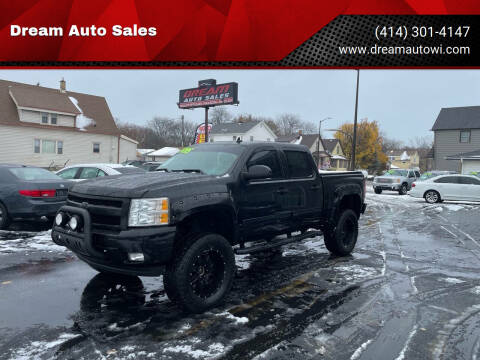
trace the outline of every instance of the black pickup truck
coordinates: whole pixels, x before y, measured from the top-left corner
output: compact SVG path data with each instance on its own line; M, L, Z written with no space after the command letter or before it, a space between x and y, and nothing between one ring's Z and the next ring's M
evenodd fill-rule
M365 209L365 182L361 172L319 174L311 154L305 146L269 142L265 143L213 143L184 148L160 167L160 171L119 177L107 177L77 184L70 190L66 205L61 208L56 216L52 232L53 241L70 249L82 260L98 271L140 276L158 276L163 274L164 288L169 298L190 312L201 312L218 304L230 289L236 270L234 253L241 254L270 251L286 244L322 234L327 249L335 255L344 256L351 253L356 243L358 232L358 219Z

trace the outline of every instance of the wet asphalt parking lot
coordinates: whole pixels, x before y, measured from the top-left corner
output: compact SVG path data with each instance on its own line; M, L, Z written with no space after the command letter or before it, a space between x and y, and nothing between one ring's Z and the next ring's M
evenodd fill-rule
M206 358L251 359L480 359L480 205L468 203L447 203L430 205L421 200L386 192L380 196L369 192L367 196L368 209L361 219L358 243L352 257L332 258L325 249L322 237L283 247L281 254L261 258L237 256L238 273L233 288L224 305L201 315L184 314L167 300L160 278L113 278L100 275L78 260L67 250L52 243L47 226L35 224L15 224L12 230L0 232L0 359L202 359Z

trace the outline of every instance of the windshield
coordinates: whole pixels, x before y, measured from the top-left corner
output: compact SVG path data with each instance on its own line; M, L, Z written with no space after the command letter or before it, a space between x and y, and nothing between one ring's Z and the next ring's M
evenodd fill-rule
M401 176L405 177L408 175L408 171L406 170L396 169L392 169L387 171L384 173L384 176Z
M141 173L145 173L145 170L135 167L122 167L120 168L115 168L113 169L123 174L130 174Z
M217 176L227 173L233 166L239 155L236 153L214 149L208 149L207 147L199 148L190 148L188 147L183 149L174 156L163 163L159 168L159 170L164 169L168 171L180 171L184 170L197 171L205 174Z
M9 171L15 175L19 179L28 181L35 180L62 180L60 177L44 169L40 168L31 168L28 167L24 168L10 168Z

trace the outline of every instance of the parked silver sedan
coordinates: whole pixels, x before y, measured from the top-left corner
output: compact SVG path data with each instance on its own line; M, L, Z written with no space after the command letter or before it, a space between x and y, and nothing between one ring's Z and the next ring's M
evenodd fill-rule
M75 181L81 181L94 178L106 176L120 175L125 174L140 173L144 173L145 170L131 165L111 164L78 164L76 165L68 166L63 169L56 172L56 176L57 175L64 179Z

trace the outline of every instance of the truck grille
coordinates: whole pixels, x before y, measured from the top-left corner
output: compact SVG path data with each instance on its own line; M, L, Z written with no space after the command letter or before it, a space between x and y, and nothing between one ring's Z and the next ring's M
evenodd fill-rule
M104 229L121 230L126 228L128 212L129 200L116 198L74 194L75 193L69 193L67 199L67 205L84 208L90 213L92 224L92 230L99 229Z
M379 183L392 183L392 179L380 178L377 180Z

